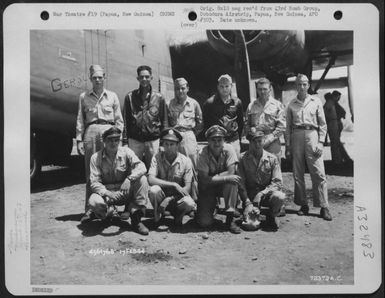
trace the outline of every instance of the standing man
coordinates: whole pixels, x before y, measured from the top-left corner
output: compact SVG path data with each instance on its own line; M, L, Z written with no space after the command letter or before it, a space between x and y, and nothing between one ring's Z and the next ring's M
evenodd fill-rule
M341 162L352 162L352 160L348 154L344 146L341 141L341 135L343 128L342 117L344 120L346 116L346 112L345 110L339 103L340 97L341 99L341 94L339 91L335 90L332 93L332 97L335 102L335 106L338 129L338 133L337 138L336 140L338 145L338 149L340 153L341 158Z
M335 90L332 93L332 98L334 101L335 102L336 116L338 123L338 125L339 137L343 129L343 124L341 120L343 118L344 120L346 116L346 112L345 110L339 103L339 102L341 98L341 94L339 91Z
M312 182L313 198L313 203L315 207L321 207L320 216L326 220L332 220L328 207L328 200L327 185L323 159L323 143L325 139L326 131L326 123L324 113L320 99L315 96L308 94L309 85L309 81L306 75L298 74L296 80L296 84L298 95L289 104L287 110L286 147L285 154L287 159L292 158L293 164L293 173L295 186L294 193L294 202L301 207L297 215L306 215L310 212L306 196L304 176L305 168L305 161L309 170Z
M148 174L148 180L151 187L149 193L150 200L154 208L155 222L159 222L165 210L169 210L174 217L175 226L181 226L183 221L183 216L188 213L196 209L196 204L190 195L193 178L193 167L190 159L178 151L179 144L182 140L182 136L176 129L165 129L161 134L161 138L164 150L159 152L153 157Z
M218 92L214 95L206 100L203 106L203 115L204 125L206 132L212 125L219 125L225 128L227 133L226 142L232 145L238 158L240 157L240 139L241 139L244 122L243 115L243 109L241 99L231 97L232 78L227 74L219 76L217 88Z
M92 193L89 200L91 208L96 216L103 219L113 213L115 206L124 205L131 215L131 224L134 230L140 234L147 236L149 232L146 226L141 222L141 218L144 214L148 197L148 190L149 188L146 177L146 169L144 163L139 160L132 150L126 147L120 147L119 144L121 136L121 132L117 127L112 127L103 133L104 148L96 153L92 155L90 163L90 177Z
M76 130L77 149L79 154L84 155L85 163L86 186L85 213L80 222L88 221L91 215L88 202L91 193L90 186L90 159L92 155L103 148L102 136L103 132L115 125L119 129L123 130L123 121L119 101L117 96L114 92L104 89L105 73L100 65L91 65L89 70L90 72L90 78L92 85L92 90L84 92L80 95L77 119Z
M147 168L149 168L152 157L159 151L159 141L160 133L164 127L168 127L167 106L164 99L160 93L154 92L151 85L152 75L152 70L149 66L143 65L137 68L137 79L140 85L138 89L134 90L126 95L124 103L123 114L125 122L123 138L123 142L129 146L141 160L144 160Z
M341 152L339 146L339 139L340 135L339 130L339 122L337 118L336 105L336 101L333 97L333 95L329 92L324 95L326 101L323 107L326 121L327 125L327 132L329 136L330 140L330 144L332 159L333 162L338 165L342 163L342 159Z
M240 190L240 195L243 203L244 211L244 216L247 217L249 213L253 208L253 204L259 212L261 207L268 207L268 212L266 218L266 222L273 230L277 230L279 226L276 216L277 217L284 203L285 195L282 191L282 177L280 163L276 155L269 153L263 149L265 136L263 131L258 130L254 127L250 127L247 137L250 143L249 150L243 153L239 165L239 174L242 179Z
M282 103L271 96L271 82L266 78L260 78L257 83L257 99L249 104L246 112L245 131L246 135L250 132L250 127L254 126L258 130L263 131L264 135L264 147L263 149L277 156L279 163L281 160L281 148L280 137L284 134L286 127L286 117Z
M205 134L209 144L201 149L198 159L197 167L199 186L199 194L197 210L197 223L202 227L207 227L213 224L214 220L214 213L217 202L217 197L224 197L226 209L226 227L233 233L238 234L241 232L240 227L234 222L234 213L236 209L238 194L238 188L241 181L241 177L235 174L238 161L234 148L229 144L225 144L224 142L227 131L222 127L218 125L214 125L207 130Z
M180 152L190 158L195 169L196 166L198 153L198 146L196 136L202 131L203 127L202 112L199 103L194 99L188 96L187 94L189 90L188 82L183 78L177 78L174 82L175 98L172 99L168 105L169 115L168 121L170 126L176 129L183 137L179 144L179 152Z

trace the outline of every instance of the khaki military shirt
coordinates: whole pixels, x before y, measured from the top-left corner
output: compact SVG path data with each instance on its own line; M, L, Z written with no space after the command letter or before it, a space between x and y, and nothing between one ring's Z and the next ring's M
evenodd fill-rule
M102 196L105 195L105 192L110 189L109 185L122 184L125 179L135 180L146 174L146 166L135 154L129 147L119 147L114 160L110 160L103 149L93 154L90 161L90 178L91 188L94 193L97 193Z
M180 131L193 130L197 136L202 130L203 128L202 110L198 102L193 98L187 97L183 104L179 104L176 98L174 98L170 101L168 106L169 116L168 120L170 126Z
M258 129L262 130L266 134L272 134L276 140L285 132L286 126L286 117L282 103L275 99L270 97L264 105L262 105L259 99L257 99L249 104L246 113L245 133L247 134L250 128L250 127L254 126Z
M280 165L278 159L275 155L263 150L263 153L258 163L256 159L249 151L244 152L241 157L238 168L240 177L242 178L242 185L241 190L246 190L249 195L251 193L256 194L259 192L266 194L271 191L276 190L282 190L282 175Z
M83 140L83 136L88 123L98 120L103 120L111 122L114 122L116 127L123 131L123 120L119 102L118 97L114 92L104 89L99 99L93 90L84 92L80 95L79 100L78 113L77 117L76 132L76 139L80 141Z
M214 176L227 170L228 167L239 162L235 151L232 145L225 143L222 151L217 160L211 153L208 146L203 147L198 157L197 167L197 171L205 173L209 176Z
M153 156L151 164L149 169L148 174L157 177L157 178L171 182L175 182L184 187L188 183L192 183L193 177L193 171L192 164L189 158L178 152L176 157L174 161L170 164L166 158L164 152L160 151L154 156Z
M327 130L325 116L321 100L319 98L312 95L308 95L303 102L296 98L292 100L289 104L287 108L286 121L287 121L286 132L286 145L290 147L291 137L292 131L297 127L305 126L310 126L317 130L318 134L319 142L324 142Z

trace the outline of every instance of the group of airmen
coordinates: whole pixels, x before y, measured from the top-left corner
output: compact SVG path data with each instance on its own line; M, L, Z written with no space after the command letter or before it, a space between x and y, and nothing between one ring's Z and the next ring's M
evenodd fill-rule
M293 161L294 188L294 201L300 208L297 215L306 215L310 212L306 196L304 175L306 163L311 175L314 207L321 207L320 216L326 220L332 220L328 207L327 185L322 154L326 131L325 117L321 101L315 96L308 94L309 82L305 75L299 74L296 80L298 95L290 103L285 111L283 104L271 96L271 82L264 77L257 82L257 99L250 103L244 115L242 101L231 94L232 78L226 74L219 76L216 94L206 100L202 108L196 100L188 96L189 86L185 78L177 78L174 83L175 97L167 104L163 96L151 87L152 69L145 65L137 67L137 79L140 87L126 95L122 112L117 94L104 88L105 72L100 65L91 65L89 74L93 89L80 94L76 131L78 152L85 156L86 190L85 211L80 223L96 219L108 221L115 219L124 220L131 218L131 227L140 234L147 235L150 229L142 222L148 208L154 209L154 223L159 224L165 214L173 215L175 226L182 226L184 215L191 215L200 227L207 228L216 223L214 216L219 202L223 203L227 229L233 233L240 233L241 229L254 230L262 226L274 230L278 230L279 222L277 217L286 215L284 204L286 196L283 190L281 167L281 136L285 135L286 142L285 155ZM249 149L241 155L240 139L244 133L249 141ZM208 144L199 150L196 136L203 131ZM124 206L124 210L118 212L117 206ZM241 226L237 217L244 217Z

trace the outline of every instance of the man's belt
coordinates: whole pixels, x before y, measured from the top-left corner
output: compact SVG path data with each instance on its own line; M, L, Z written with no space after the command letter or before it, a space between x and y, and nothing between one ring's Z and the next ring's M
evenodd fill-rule
M87 124L87 127L94 124L105 125L115 125L115 123L111 121L101 120L103 119L99 119L94 121L93 121Z
M314 130L318 129L310 125L301 125L299 126L294 126L294 129L307 130Z

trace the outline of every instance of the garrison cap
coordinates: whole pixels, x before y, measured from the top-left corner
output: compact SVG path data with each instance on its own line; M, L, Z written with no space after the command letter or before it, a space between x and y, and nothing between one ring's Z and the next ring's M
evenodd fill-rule
M247 135L247 139L250 141L254 140L255 138L264 137L265 135L263 131L259 130L255 127L251 127Z
M104 76L104 72L103 68L99 65L93 64L95 65L91 65L89 69L90 74L90 78L91 78L96 75L99 76Z
M205 136L208 139L214 137L225 137L227 134L227 130L224 128L218 125L214 125L207 129Z
M185 78L181 77L176 79L175 79L174 83L175 85L179 85L188 84L187 80Z
M296 82L304 81L309 82L309 80L307 76L303 74L299 73L296 78Z
M222 75L218 78L218 83L228 83L232 84L232 79L230 75L226 74Z
M176 130L172 128L167 128L163 130L160 135L161 140L164 140L177 142L179 143L183 138L181 134Z
M103 140L103 141L109 138L120 138L121 134L121 130L119 128L115 127L112 127L110 128L104 132L102 136Z

